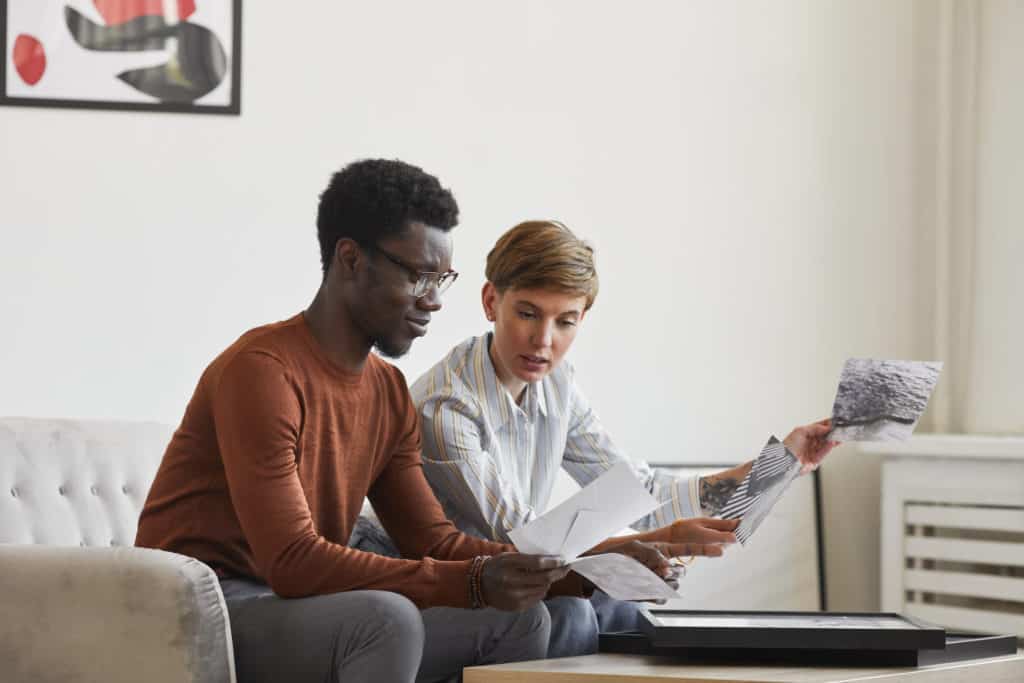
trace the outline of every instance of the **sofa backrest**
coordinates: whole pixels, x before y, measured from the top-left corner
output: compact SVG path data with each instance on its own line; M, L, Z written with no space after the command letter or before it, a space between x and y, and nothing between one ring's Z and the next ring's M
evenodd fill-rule
M173 429L158 423L52 419L0 418L0 543L38 544L68 546L132 546L140 512Z

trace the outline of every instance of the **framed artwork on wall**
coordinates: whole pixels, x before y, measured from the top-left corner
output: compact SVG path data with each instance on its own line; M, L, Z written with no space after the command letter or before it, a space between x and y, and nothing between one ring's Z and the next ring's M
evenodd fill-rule
M0 0L0 46L4 62L0 74L0 101L1 105L155 111L189 113L240 114L241 0Z

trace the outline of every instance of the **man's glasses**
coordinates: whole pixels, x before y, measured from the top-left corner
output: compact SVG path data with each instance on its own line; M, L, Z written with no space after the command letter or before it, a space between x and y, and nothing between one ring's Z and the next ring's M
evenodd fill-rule
M414 283L411 293L413 297L418 299L427 295L433 287L439 296L444 293L458 277L458 272L451 269L443 273L426 271L420 271L393 255L375 245L373 249L381 254L390 261L408 272L410 276L410 281Z

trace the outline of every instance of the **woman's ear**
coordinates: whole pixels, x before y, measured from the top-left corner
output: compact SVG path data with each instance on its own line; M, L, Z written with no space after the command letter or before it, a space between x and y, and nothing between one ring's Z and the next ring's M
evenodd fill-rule
M488 321L494 322L496 319L496 314L498 306L500 300L500 296L495 286L490 281L486 281L482 287L481 296L482 304L485 315Z

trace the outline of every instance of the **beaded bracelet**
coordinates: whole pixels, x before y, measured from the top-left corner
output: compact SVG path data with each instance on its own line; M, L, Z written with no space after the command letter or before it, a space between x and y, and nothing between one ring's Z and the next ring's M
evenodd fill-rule
M469 573L469 599L471 608L476 609L483 608L487 606L484 599L482 583L482 573L486 561L490 559L490 556L476 556L473 560Z
M479 564L480 556L473 558L468 574L469 603L471 608L476 609L480 607L478 603L478 592L476 584L476 575Z
M472 602L476 608L482 608L486 606L483 594L482 579L482 573L484 565L488 557L486 556L480 556L474 559L474 565L472 571L472 585L473 595Z

